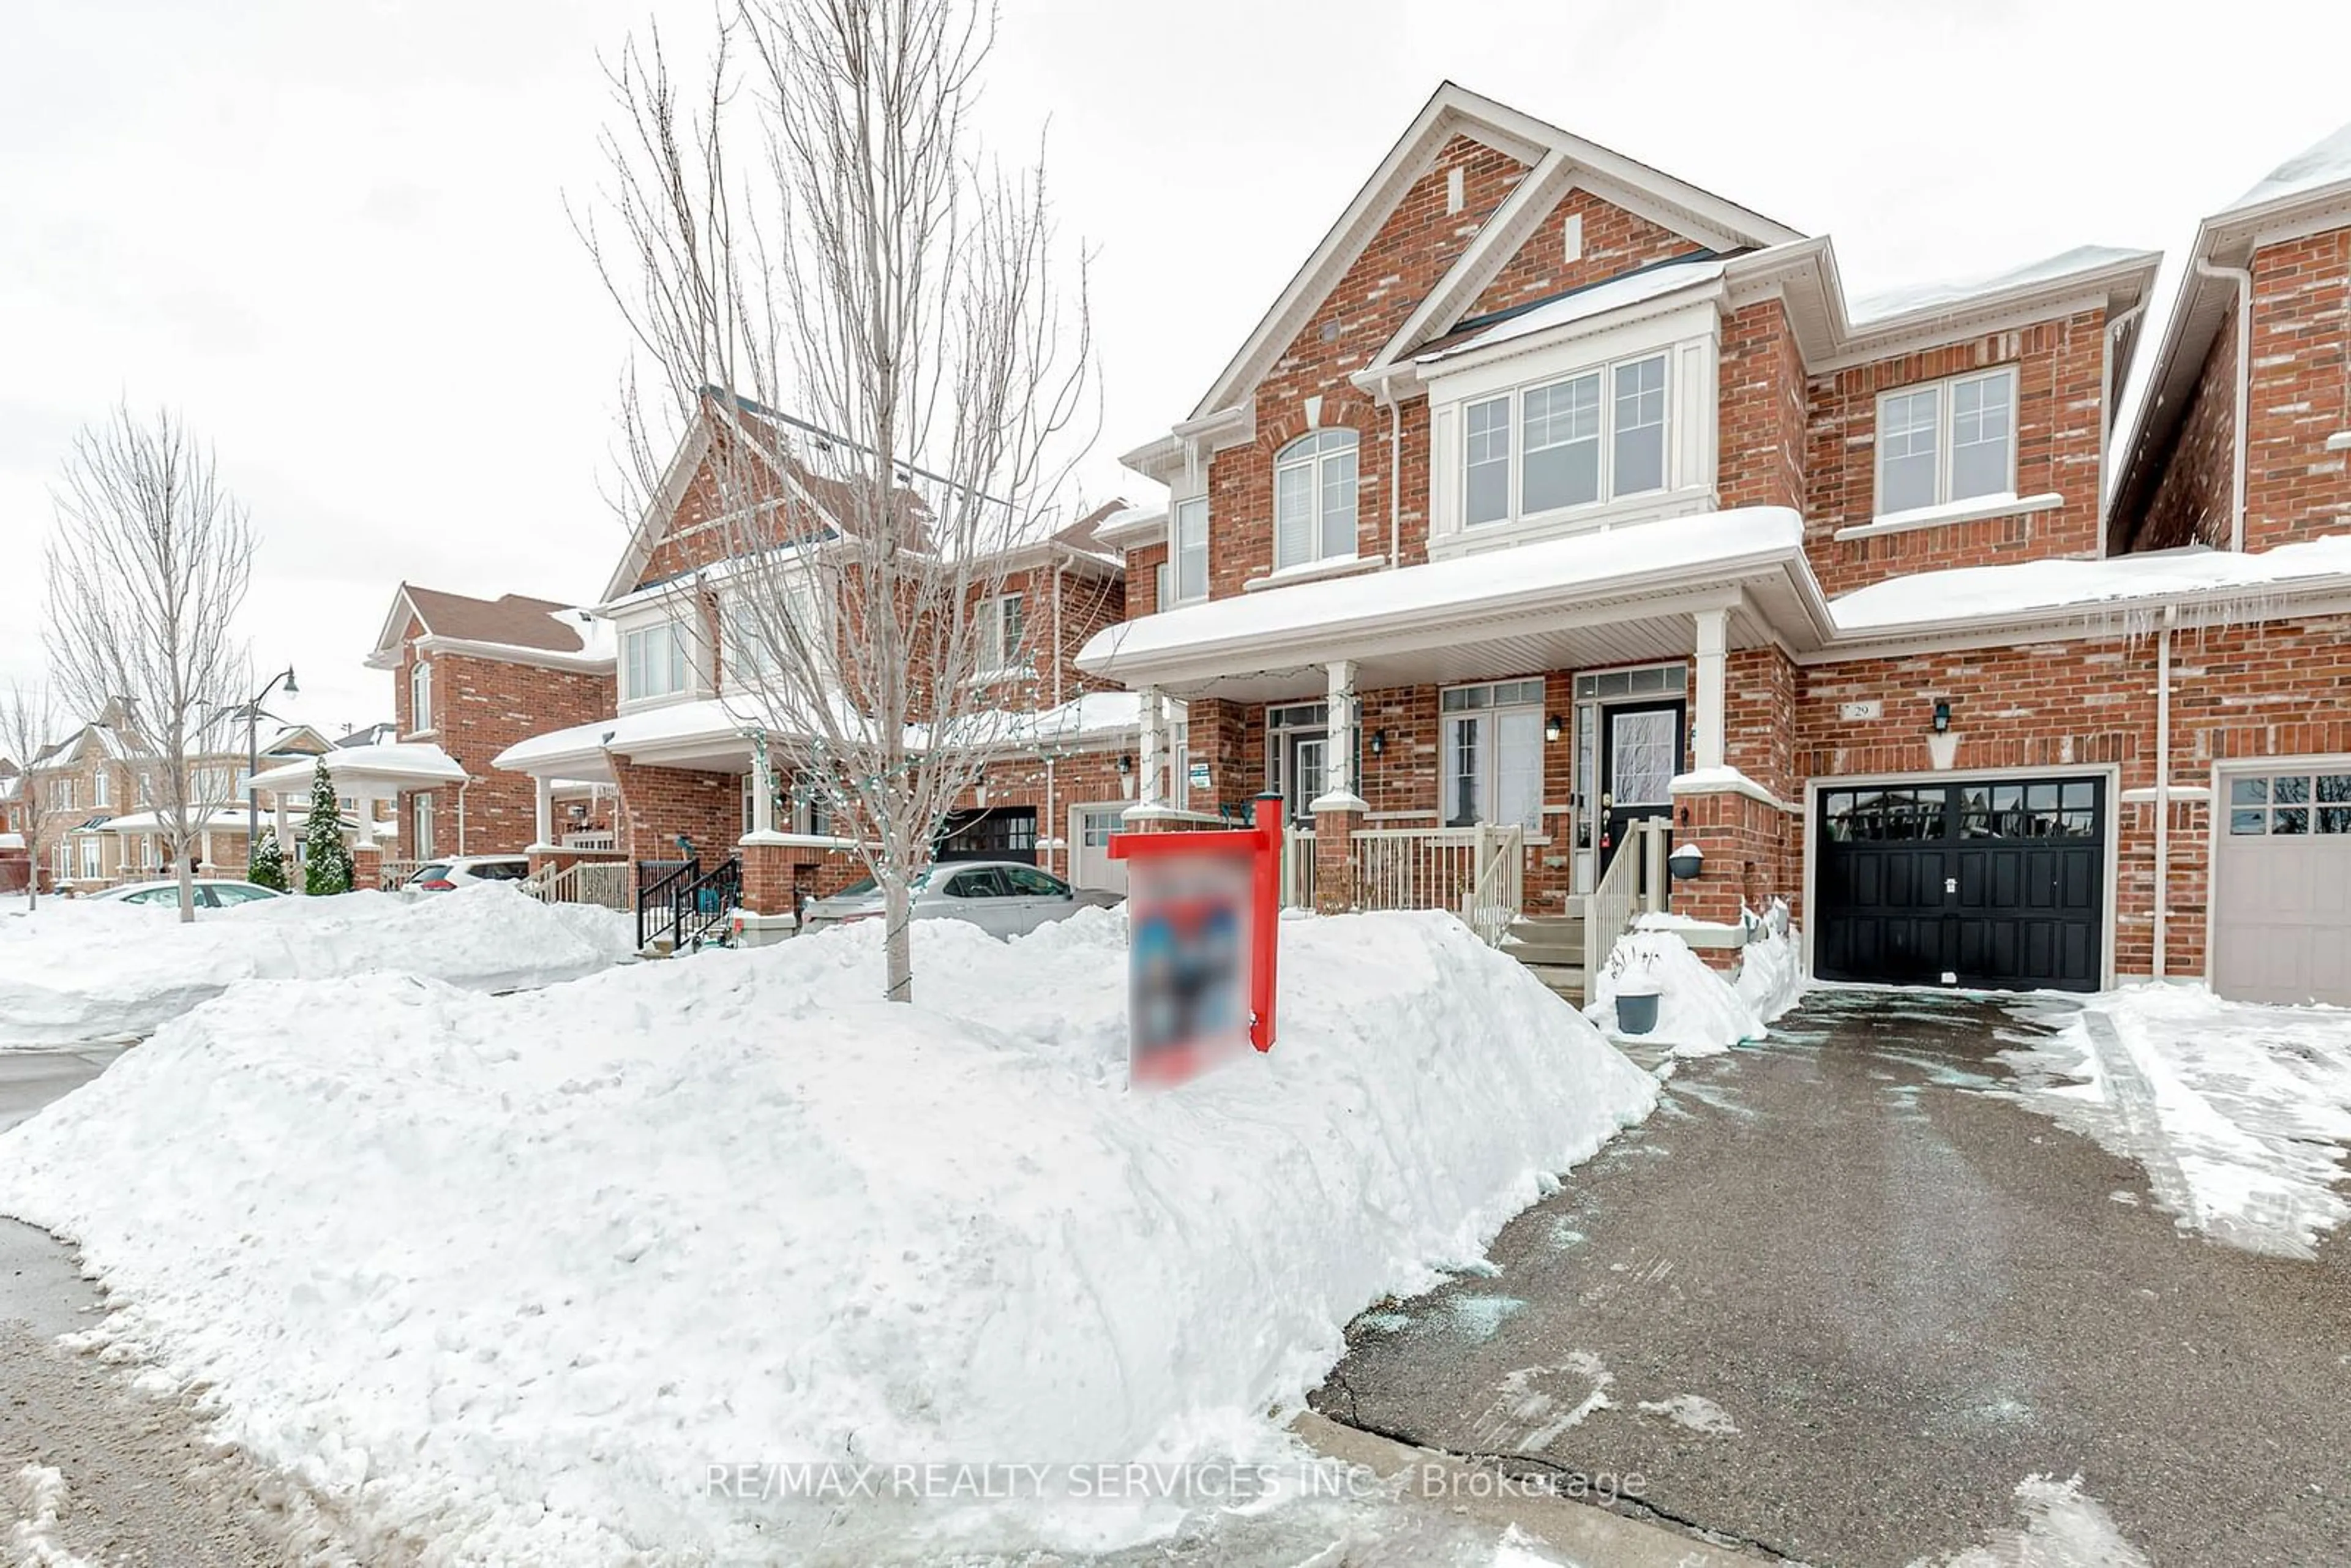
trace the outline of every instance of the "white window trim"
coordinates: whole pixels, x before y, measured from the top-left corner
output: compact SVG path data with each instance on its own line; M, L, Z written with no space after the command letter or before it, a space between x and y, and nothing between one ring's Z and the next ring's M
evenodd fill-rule
M1461 530L1466 536L1520 525L1537 527L1623 505L1653 503L1674 489L1675 387L1674 353L1669 346L1661 346L1496 390L1465 401L1460 407L1465 423L1464 458L1458 469ZM1527 512L1523 505L1524 469L1529 452L1525 433L1524 399L1529 393L1593 376L1600 382L1596 445L1598 491L1594 499ZM1615 378L1622 369L1653 361L1663 366L1660 485L1619 496L1614 490L1616 418ZM1509 437L1507 505L1502 517L1475 523L1467 518L1468 468L1466 453L1466 422L1470 410L1499 400L1505 402Z
M1032 677L1035 674L1033 656L1029 647L1029 621L1023 593L1012 591L983 600L978 604L980 643L974 663L978 666L966 684L977 685ZM1004 644L1003 619L1008 603L1020 604L1021 623L1019 645L1008 650Z
M1210 597L1209 568L1212 548L1212 519L1208 513L1208 499L1206 494L1176 498L1169 503L1166 538L1167 545L1165 583L1166 592L1160 601L1163 609L1204 602ZM1201 592L1185 596L1182 588L1182 518L1185 508L1196 506L1201 509L1200 566ZM1360 455L1358 483L1360 494Z
M1923 518L1911 526L1927 526L1960 519L1927 515L1974 504L1996 504L2014 501L2020 446L2019 413L2022 380L2020 367L2012 361L1938 379L1887 388L1877 393L1874 407L1872 444L1874 525ZM2006 481L1996 492L1954 500L1950 493L1954 451L1955 391L1961 384L2003 377L2009 385ZM1885 457L1882 434L1886 427L1885 407L1891 399L1910 397L1932 390L1937 397L1935 500L1928 505L1889 513L1878 498L1883 491Z
M432 660L421 656L413 663L409 674L409 690L411 726L408 734L415 736L436 734L431 715Z
M1870 523L1844 527L1831 536L1839 542L2059 509L2065 502L2062 495L2051 492L2020 497L2012 494L1994 495L1874 517Z
M1389 559L1384 552L1369 556L1352 554L1298 564L1249 579L1242 584L1243 591L1252 591L1324 578L1343 576L1385 567Z
M1475 682L1442 688L1437 697L1437 798L1434 818L1439 827L1455 827L1448 810L1448 794L1454 779L1454 723L1462 719L1494 719L1485 729L1495 750L1496 766L1487 773L1480 792L1492 798L1480 803L1479 825L1520 826L1527 844L1549 843L1544 817L1548 810L1542 799L1547 784L1548 747L1555 743L1543 738L1542 727L1547 716L1548 685L1541 675L1507 680ZM1500 821L1484 813L1498 809L1500 785L1499 760L1501 715L1532 716L1536 722L1536 823L1531 828L1520 821ZM1444 706L1445 695L1452 692L1516 685L1532 681L1540 689L1537 698L1450 712Z
M699 640L685 617L675 613L647 617L616 628L615 674L619 712L672 704L702 695L699 664L695 652ZM654 633L669 629L677 639L684 668L682 683L675 687L653 694L630 690L630 639Z
M1271 541L1275 573L1327 561L1355 559L1359 549L1363 519L1362 439L1359 433L1345 425L1330 425L1306 431L1283 446L1272 465L1273 536ZM1341 449L1315 451L1293 458L1283 455L1295 446L1334 433L1353 438L1353 445L1343 448L1355 463L1355 491L1353 526L1348 549L1343 552L1325 553L1323 536L1323 474L1325 466L1338 456ZM1280 494L1281 476L1286 470L1305 468L1311 476L1308 504L1311 553L1300 560L1285 562L1280 559Z

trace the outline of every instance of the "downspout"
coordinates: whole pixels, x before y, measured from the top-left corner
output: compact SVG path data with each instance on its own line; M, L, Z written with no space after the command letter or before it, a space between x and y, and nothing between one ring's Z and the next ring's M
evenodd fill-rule
M1057 557L1053 571L1053 599L1051 619L1053 641L1052 706L1057 711L1063 700L1062 596L1066 558ZM1044 786L1046 818L1042 837L1048 840L1062 839L1061 872L1066 878L1073 869L1073 852L1060 831L1061 825L1056 797L1056 770L1053 752L1047 750L1044 766Z
M465 853L466 821L466 792L474 779L469 776L457 786L457 854L461 856Z
M1400 408L1393 395L1391 376L1384 374L1380 380L1381 398L1390 412L1390 444L1388 483L1391 506L1389 567L1394 570L1401 566L1400 504L1401 493L1401 447Z
M2115 392L2116 345L2121 332L2146 310L2144 300L2111 319L2105 326L2102 366L2101 433L2099 454L2099 549L2101 556L2107 555L2111 520L2112 498L2108 491L2108 464L2113 427Z
M2237 361L2235 382L2231 549L2242 552L2245 536L2251 353L2252 274L2249 268L2219 267L2199 256L2193 263L2198 277L2234 283L2236 289Z
M2167 976L2170 781L2171 663L2173 625L2177 617L2177 606L2167 606L2158 637L2158 679L2157 706L2155 811L2155 898L2153 915L2152 978L2160 981Z

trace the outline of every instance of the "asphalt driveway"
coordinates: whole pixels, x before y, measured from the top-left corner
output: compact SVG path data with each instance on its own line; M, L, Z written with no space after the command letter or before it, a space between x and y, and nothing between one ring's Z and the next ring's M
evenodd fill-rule
M1315 1407L1330 1416L1413 1443L1638 1484L1642 1510L1763 1554L1852 1568L1938 1561L2020 1525L2019 1484L2036 1475L2071 1479L2149 1563L2212 1565L2351 1563L2351 1249L2329 1237L2315 1263L2262 1257L2180 1232L2149 1200L2144 1172L2001 1094L2013 1079L1996 1053L2036 1034L2050 1004L1844 991L1817 993L1763 1044L1681 1066L1658 1112L1505 1229L1489 1254L1494 1270L1361 1319Z

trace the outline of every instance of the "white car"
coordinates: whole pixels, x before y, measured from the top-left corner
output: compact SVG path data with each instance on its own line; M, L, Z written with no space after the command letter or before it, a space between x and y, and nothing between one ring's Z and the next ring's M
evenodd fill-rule
M525 855L481 855L448 857L423 865L402 884L403 893L438 893L486 882L522 882L529 873L529 862Z
M276 890L243 881L212 878L198 878L192 881L194 905L199 910L225 908L287 896ZM110 902L176 908L179 901L179 885L176 880L158 880L121 885L89 895L92 902Z
M915 873L911 884L911 916L915 919L955 918L967 920L1000 937L1020 935L1073 914L1080 907L1120 903L1118 895L1077 889L1032 865L1008 862L941 862ZM801 929L812 932L833 925L879 917L883 914L883 900L874 882L868 877L831 896L810 903L802 917Z

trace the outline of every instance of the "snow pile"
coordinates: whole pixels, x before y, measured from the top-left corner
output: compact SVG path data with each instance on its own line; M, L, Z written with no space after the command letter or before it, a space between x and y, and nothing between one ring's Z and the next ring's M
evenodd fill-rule
M12 1486L15 1520L10 1523L6 1539L11 1563L22 1568L91 1568L87 1561L65 1550L56 1540L69 1499L60 1470L51 1466L26 1464L16 1470Z
M544 904L504 884L480 884L454 893L413 899L370 891L323 898L287 897L200 914L194 923L181 923L175 910L101 901L44 900L36 912L0 915L0 1045L53 1044L144 1034L242 980L402 973L424 977L475 990L501 990L573 978L612 965L634 950L632 918L590 905Z
M2187 1227L2252 1250L2305 1259L2314 1256L2318 1235L2351 1218L2351 1204L2336 1185L2346 1176L2345 1150L2351 1143L2351 1010L2322 1007L2292 1008L2222 1001L2202 987L2149 984L2095 997L2062 1020L2062 1033L2045 1046L2009 1054L2022 1071L2023 1101L2145 1166L2155 1199ZM2052 1073L2078 1082L2053 1083Z
M2283 200L2307 195L2351 180L2351 124L2346 124L2276 168L2222 211L2221 216Z
M1381 1296L1420 1291L1654 1102L1654 1084L1521 967L1437 913L1283 921L1279 1045L1166 1093L1124 1088L1124 922L1117 912L1085 911L1009 946L955 921L916 926L916 1007L883 1005L879 932L865 925L747 952L716 951L497 998L392 976L246 986L175 1021L100 1078L0 1139L0 1203L76 1240L120 1309L103 1333L208 1392L228 1437L298 1470L377 1529L429 1531L449 1561L865 1560L1049 1542L1081 1552L1176 1527L1184 1505L1078 1500L1064 1482L996 1502L824 1493L780 1463L1044 1465L1299 1456L1268 1413L1293 1406L1343 1351L1343 1324ZM335 1030L287 1030L303 1016L334 1017Z
M2107 270L2120 264L2145 263L2151 268L2159 254L2096 245L2084 245L1991 275L1961 281L1932 281L1876 290L1850 298L1847 317L1855 327L1881 324L1896 318L1927 310L1949 309L1977 304L2000 294L2033 287L2076 275Z
M1656 1028L1640 1039L1670 1048L1677 1057L1718 1054L1744 1040L1762 1039L1766 1023L1732 984L1705 964L1680 937L1664 929L1633 931L1621 937L1593 978L1586 1016L1612 1037L1621 1036L1614 1003L1623 985L1636 977L1661 987Z
M1749 940L1742 952L1735 988L1740 999L1766 1026L1775 1021L1798 1003L1806 986L1800 934L1790 923L1790 913L1784 901L1774 899L1765 915L1750 918Z

